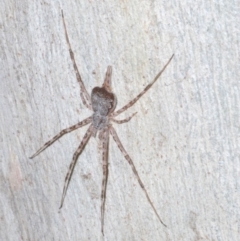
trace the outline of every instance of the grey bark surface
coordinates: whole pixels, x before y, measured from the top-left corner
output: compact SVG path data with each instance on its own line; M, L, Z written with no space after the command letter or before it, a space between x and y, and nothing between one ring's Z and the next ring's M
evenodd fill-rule
M32 160L28 158L47 141L61 130L78 122L92 114L83 105L80 98L80 91L68 52L61 17L61 9L63 9L69 36L81 76L89 93L93 87L101 85L108 65L113 65L113 89L118 99L117 110L136 96L157 74L174 52L174 59L154 86L130 110L118 117L124 118L137 111L137 115L128 123L121 125L113 124L125 148L133 160L140 176L157 210L167 227L160 224L145 197L130 167L111 138L109 148L109 173L105 212L105 240L166 240L187 241L191 240L238 241L240 234L240 137L239 132L240 74L239 67L240 29L239 6L238 1L156 1L74 1L23 1L2 0L0 4L0 144L0 204L0 240L102 240L100 215L102 168L102 162L97 139L92 137L78 160L62 209L58 211L65 177L73 154L82 139L87 127L82 128L63 137Z

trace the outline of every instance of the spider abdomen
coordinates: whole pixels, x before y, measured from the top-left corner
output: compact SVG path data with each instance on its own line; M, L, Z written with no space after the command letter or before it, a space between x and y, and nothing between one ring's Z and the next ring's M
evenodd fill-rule
M100 130L107 126L108 122L108 117L100 114L97 110L96 113L95 111L92 117L92 123L94 127L96 130Z

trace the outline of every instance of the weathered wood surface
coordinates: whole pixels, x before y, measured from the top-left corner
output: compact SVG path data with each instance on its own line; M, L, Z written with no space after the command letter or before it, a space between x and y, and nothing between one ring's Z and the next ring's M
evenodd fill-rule
M137 111L137 115L128 124L114 125L124 146L133 160L155 206L168 228L162 226L153 212L129 166L114 142L110 139L109 158L109 174L105 215L105 240L166 240L187 241L191 240L238 241L240 234L240 183L239 114L240 92L239 51L240 45L239 8L238 1L125 1L74 1L19 1L5 0L0 3L0 105L1 110L0 151L0 221L0 240L101 240L100 222L101 158L96 139L92 138L79 159L69 187L63 208L58 212L65 175L73 154L84 134L86 127L62 138L31 161L29 157L46 141L61 130L80 121L91 114L81 103L78 86L67 49L61 17L61 9L64 10L68 32L77 63L88 91L102 83L107 65L113 65L113 88L118 98L118 109L143 89L154 77L174 52L175 57L161 78L147 94L122 117Z

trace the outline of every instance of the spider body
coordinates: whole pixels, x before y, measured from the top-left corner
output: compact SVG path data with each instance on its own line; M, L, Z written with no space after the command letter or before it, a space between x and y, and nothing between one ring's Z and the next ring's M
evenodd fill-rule
M92 123L94 127L96 130L100 130L107 126L109 122L109 117L108 119L109 114L113 112L116 106L116 96L111 92L107 90L104 84L103 83L103 87L96 87L92 90L91 97L91 101L93 112L94 112L92 116ZM107 69L111 69L110 65Z
M61 131L55 136L47 142L32 156L29 158L33 158L36 156L65 134L77 129L88 124L90 124L82 140L74 154L67 173L65 179L62 196L60 207L61 209L71 177L78 158L91 136L96 136L98 131L102 149L102 166L103 172L101 198L101 231L104 236L104 213L105 205L108 170L108 151L109 133L113 138L113 139L129 164L135 176L147 199L158 219L164 226L166 226L161 219L156 210L140 178L132 160L123 146L115 130L110 122L112 121L120 124L128 122L136 113L134 113L126 119L120 120L116 120L115 117L126 110L139 100L140 97L145 94L161 75L172 59L173 55L171 57L162 69L152 81L137 96L124 106L117 111L114 111L116 106L117 101L116 97L112 92L111 85L112 67L108 66L104 81L102 87L96 87L92 89L91 98L85 88L84 84L79 73L75 60L73 52L71 48L64 19L63 12L62 13L62 17L66 40L78 83L80 87L80 96L84 105L89 109L93 111L93 114L89 117L72 126Z

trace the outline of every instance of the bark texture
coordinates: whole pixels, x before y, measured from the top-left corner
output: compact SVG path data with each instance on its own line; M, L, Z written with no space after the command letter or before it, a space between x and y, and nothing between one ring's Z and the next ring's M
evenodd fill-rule
M48 140L63 129L76 123L92 114L83 105L80 98L80 91L69 55L65 39L61 15L63 9L69 37L82 78L89 93L96 86L101 86L108 64L113 66L113 89L118 99L117 110L138 94L155 76L174 52L174 59L153 87L130 110L118 117L124 118L137 111L137 115L128 123L114 126L126 150L133 160L140 176L156 208L167 228L160 224L145 197L130 167L111 138L109 145L109 170L105 214L105 240L138 240L150 241L161 240L180 241L199 240L238 241L240 234L240 139L239 128L240 78L239 63L240 35L239 1L190 1L145 1L71 1L1 0L0 5L0 73L0 204L0 240L77 240L102 240L100 218L102 163L97 138L91 138L78 160L62 209L58 211L65 177L74 152L82 139L87 127L80 129L65 136L32 160L28 158Z

